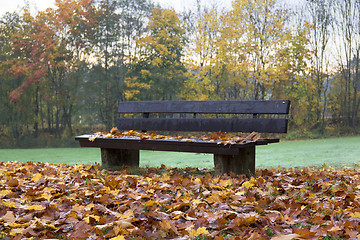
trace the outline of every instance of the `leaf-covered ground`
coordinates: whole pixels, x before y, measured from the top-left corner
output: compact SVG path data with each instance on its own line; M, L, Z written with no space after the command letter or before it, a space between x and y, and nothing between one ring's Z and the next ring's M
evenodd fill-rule
M72 166L37 163L25 163L9 162L0 164L0 238L5 239L153 239L342 239L358 239L360 235L360 171L356 169L340 169L322 168L257 170L256 177L250 178L243 176L229 176L213 177L211 171L195 169L141 169L141 175L131 175L124 172L106 172L97 166L83 165Z

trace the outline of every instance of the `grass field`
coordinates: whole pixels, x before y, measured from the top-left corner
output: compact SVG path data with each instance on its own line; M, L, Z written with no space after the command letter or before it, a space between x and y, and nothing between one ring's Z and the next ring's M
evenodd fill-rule
M355 137L335 138L303 141L289 141L272 144L265 146L258 146L256 149L256 168L268 168L281 166L287 168L293 167L320 166L324 164L335 167L350 166L360 163L360 136ZM96 162L100 162L100 150L96 148L50 148L48 149L0 149L0 161L21 161L46 162L59 164L64 163L71 164L92 164ZM213 168L213 159L211 154L197 154L189 153L167 152L140 151L140 166L157 167L164 163L167 167L194 167Z

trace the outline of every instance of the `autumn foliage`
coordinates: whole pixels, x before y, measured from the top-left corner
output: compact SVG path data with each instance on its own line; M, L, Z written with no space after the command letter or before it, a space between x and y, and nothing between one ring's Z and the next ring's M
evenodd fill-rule
M285 169L257 170L256 176L249 179L244 176L229 176L213 177L211 171L199 169L168 169L164 166L156 169L150 168L140 169L142 175L130 175L126 172L109 172L102 170L96 165L78 165L72 166L43 163L27 163L9 162L0 164L0 236L4 239L22 239L27 238L46 239L175 239L329 239L333 236L338 238L357 239L360 235L360 208L359 201L360 177L358 169L347 169L337 170L330 168Z

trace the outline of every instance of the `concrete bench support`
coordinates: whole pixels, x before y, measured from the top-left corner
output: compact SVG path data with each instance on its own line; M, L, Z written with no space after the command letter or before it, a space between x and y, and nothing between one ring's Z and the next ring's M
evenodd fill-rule
M134 167L138 168L139 166L139 150L116 149L109 149L101 148L101 156L102 166L104 169L111 170L119 170L123 169L127 167Z
M241 154L237 155L222 155L214 154L215 175L221 175L221 174L233 172L235 174L239 174L254 175L255 173L255 146L250 146L252 147L248 147L239 149Z

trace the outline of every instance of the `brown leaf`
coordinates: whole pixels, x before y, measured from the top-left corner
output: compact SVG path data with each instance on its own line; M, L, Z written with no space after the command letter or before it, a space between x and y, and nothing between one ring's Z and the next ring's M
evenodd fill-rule
M296 234L289 234L285 235L286 234L277 236L271 238L271 240L292 240L301 239L300 235Z
M19 185L19 181L15 178L10 178L12 179L7 180L5 184L9 186L10 187L17 187Z
M14 215L13 211L7 211L5 215L3 215L0 219L0 221L2 221L6 224L14 223L16 221L16 217Z
M90 236L89 231L93 230L92 229L91 225L88 224L84 221L82 221L75 225L75 230L70 236L71 239L85 239L89 237Z

